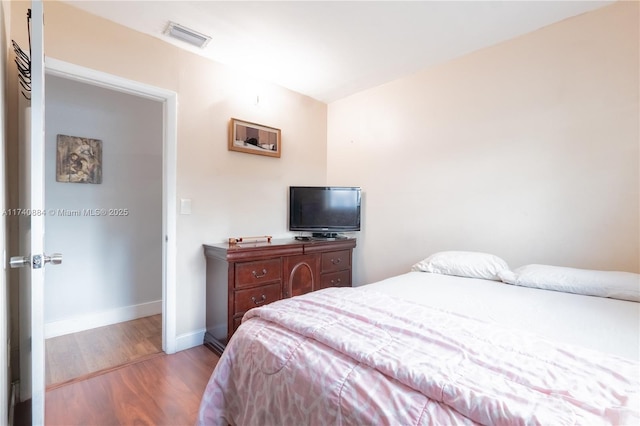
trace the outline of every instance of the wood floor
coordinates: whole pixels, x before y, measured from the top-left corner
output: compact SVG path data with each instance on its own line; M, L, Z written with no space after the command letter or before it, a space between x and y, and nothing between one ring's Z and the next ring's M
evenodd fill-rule
M91 425L95 426L130 425L195 425L202 395L219 357L203 345L169 355L161 353L161 319L159 315L84 333L47 340L47 382L62 379L63 383L48 386L45 399L45 424L53 426ZM30 400L16 406L15 426L31 425ZM90 370L100 371L86 373Z
M201 398L209 378L218 360L217 356L203 345L170 355L163 355L142 361L84 380L62 386L46 392L45 423L52 426L61 425L189 425L195 424Z
M79 379L87 378L92 375L112 369L131 362L147 358L162 352L162 315L155 315L108 326L48 339L45 342L46 354L45 377L47 389Z

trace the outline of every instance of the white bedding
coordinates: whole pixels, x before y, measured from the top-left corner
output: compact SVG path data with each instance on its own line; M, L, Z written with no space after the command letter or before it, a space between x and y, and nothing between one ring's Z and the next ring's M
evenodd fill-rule
M539 334L551 340L560 341L601 351L636 361L640 360L640 303L628 301L515 286L496 281L460 277L422 272L411 272L361 287L361 289L381 292L411 301L485 320L498 322L506 326Z

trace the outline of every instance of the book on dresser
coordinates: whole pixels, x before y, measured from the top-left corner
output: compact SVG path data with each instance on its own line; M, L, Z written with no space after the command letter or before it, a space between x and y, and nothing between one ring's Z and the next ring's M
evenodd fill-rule
M330 240L315 239L303 241L292 239L248 243L203 245L206 261L206 328L204 344L219 354L223 351L226 344L240 324L244 313L250 309L278 300L329 287L342 286L351 286L352 274L352 254L357 242L354 238Z

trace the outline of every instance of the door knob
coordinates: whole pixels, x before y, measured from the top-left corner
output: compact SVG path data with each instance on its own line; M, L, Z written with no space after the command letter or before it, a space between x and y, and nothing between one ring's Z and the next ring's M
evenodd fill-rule
M44 255L44 263L50 263L53 265L57 265L62 263L62 259L63 255L60 253L54 253L50 256Z
M31 261L31 260L30 256L15 256L10 258L10 268L18 268L30 265Z
M62 253L54 253L50 256L44 255L43 256L37 255L32 258L29 256L16 256L10 258L10 268L18 268L26 266L30 266L33 259L33 267L35 269L41 268L43 264L51 263L53 265L57 265L62 263Z

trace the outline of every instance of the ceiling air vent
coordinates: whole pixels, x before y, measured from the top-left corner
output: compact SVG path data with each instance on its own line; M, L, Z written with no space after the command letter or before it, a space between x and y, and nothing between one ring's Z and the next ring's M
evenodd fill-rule
M211 39L211 37L202 34L178 24L170 21L164 33L164 34L174 38L190 44L199 48L204 48Z

